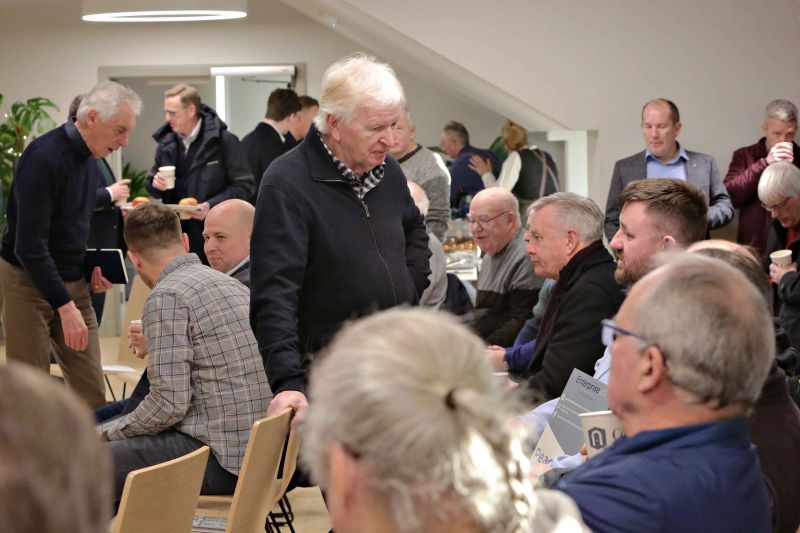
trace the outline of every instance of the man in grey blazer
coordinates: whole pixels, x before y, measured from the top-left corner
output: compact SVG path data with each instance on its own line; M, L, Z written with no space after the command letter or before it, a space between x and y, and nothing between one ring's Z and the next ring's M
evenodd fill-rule
M686 150L676 141L681 129L679 110L672 101L664 99L655 99L644 105L642 112L642 129L647 149L643 151L616 162L609 191L605 215L604 226L605 235L610 242L619 227L619 198L626 185L632 181L648 178L665 178L684 179L697 186L706 196L709 204L708 215L708 229L718 229L730 223L734 215L733 205L724 185L714 158L709 155Z

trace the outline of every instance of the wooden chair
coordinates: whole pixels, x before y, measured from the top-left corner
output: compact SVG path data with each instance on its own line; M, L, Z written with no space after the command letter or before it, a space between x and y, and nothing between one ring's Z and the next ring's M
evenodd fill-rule
M290 431L284 451L281 471L278 480L279 485L277 489L272 507L278 506L279 510L268 514L272 526L278 531L280 531L281 526L287 526L292 533L295 533L292 523L294 518L290 503L286 495L289 484L296 470L300 442L300 438L296 429L290 429Z
M139 380L146 367L146 360L135 357L128 345L127 335L130 327L131 320L137 320L142 318L143 309L145 301L150 294L150 290L138 274L134 279L124 315L122 332L118 342L117 354L111 361L102 365L105 379L113 398L116 399L109 377L110 375L123 382L123 389L122 396L124 397L128 383L133 388ZM50 364L50 375L64 377L58 364Z
M203 446L197 450L174 460L130 472L127 476L122 495L119 510L114 522L113 533L181 533L191 531L193 515L196 507L210 451L209 446Z
M201 496L196 516L227 516L226 533L263 533L268 515L275 502L275 493L278 486L277 475L283 449L288 434L292 411L288 408L281 413L255 422L252 429L234 494L230 496Z

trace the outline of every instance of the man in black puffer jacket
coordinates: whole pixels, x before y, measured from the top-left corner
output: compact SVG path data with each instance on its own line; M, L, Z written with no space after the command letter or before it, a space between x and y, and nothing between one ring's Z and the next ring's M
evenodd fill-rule
M237 137L228 130L215 111L201 102L200 96L195 88L184 84L179 84L165 92L164 104L166 123L152 135L158 144L155 155L155 161L147 179L147 190L154 198L159 198L166 204L176 204L182 199L191 197L197 199L199 211L186 213L191 218L182 221L182 230L189 235L191 253L197 253L204 263L208 263L203 251L203 221L209 209L222 201L235 198L249 200L255 192L255 183L243 149ZM175 166L175 185L169 189L167 181L158 170L164 166Z

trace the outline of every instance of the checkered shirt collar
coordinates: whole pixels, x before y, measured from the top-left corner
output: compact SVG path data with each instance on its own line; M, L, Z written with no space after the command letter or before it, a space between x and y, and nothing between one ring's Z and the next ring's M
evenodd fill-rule
M367 192L376 187L384 175L385 162L362 174L360 180L356 175L349 167L336 157L324 141L321 134L319 134L320 141L345 181L352 187L359 199L363 200Z

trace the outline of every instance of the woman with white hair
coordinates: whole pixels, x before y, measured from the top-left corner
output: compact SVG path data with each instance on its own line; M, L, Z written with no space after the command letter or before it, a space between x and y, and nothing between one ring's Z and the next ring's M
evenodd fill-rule
M392 532L463 532L584 531L573 502L552 492L534 492L520 438L505 400L484 356L482 341L446 314L420 309L395 309L378 314L346 327L334 340L326 357L311 374L311 406L304 429L303 459L317 482L326 490L328 507L336 533L385 531Z
M797 262L800 251L800 169L790 162L785 161L772 164L763 172L758 185L758 195L763 207L769 212L773 220L766 241L764 261L768 267L772 281L777 287L777 298L775 304L781 324L788 334L794 347L800 348L800 276L797 271ZM792 250L791 263L787 268L771 262L770 253L783 249Z

